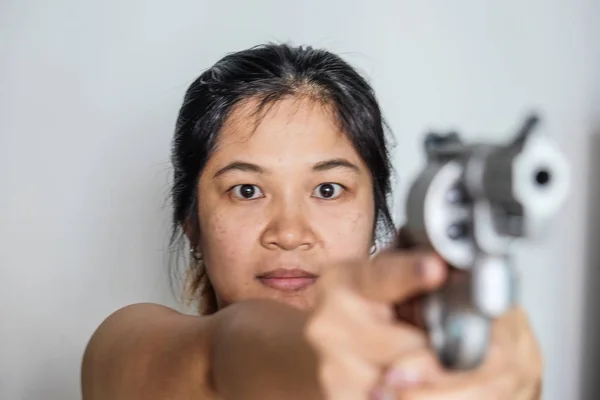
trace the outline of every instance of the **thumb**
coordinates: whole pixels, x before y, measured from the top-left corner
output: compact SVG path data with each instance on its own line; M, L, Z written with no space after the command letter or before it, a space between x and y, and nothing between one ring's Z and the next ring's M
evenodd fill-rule
M413 251L396 251L392 250L380 253L370 262L353 270L353 283L360 293L371 300L388 303L402 302L418 294L428 292L440 286L443 282L447 273L445 264L436 254Z

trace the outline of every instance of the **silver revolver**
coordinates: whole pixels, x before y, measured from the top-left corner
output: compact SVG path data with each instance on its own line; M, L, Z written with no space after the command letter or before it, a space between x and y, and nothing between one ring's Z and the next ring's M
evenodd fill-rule
M415 244L429 247L437 253L450 265L453 272L445 286L425 299L423 317L431 342L442 364L449 369L463 370L475 368L481 364L487 353L493 320L509 310L517 301L519 282L517 272L511 262L510 243L516 239L538 237L553 215L560 209L569 191L569 168L565 158L553 141L535 131L540 118L530 114L511 142L503 144L475 143L465 145L457 133L429 134L423 139L427 159L426 164L411 186L406 203L406 230Z

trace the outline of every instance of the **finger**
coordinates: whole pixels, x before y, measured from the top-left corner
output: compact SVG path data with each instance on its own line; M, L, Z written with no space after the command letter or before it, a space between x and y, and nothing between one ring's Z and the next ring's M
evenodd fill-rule
M514 375L509 371L486 376L479 374L475 374L458 382L448 385L441 385L433 387L421 387L417 388L401 389L397 391L397 398L404 400L477 400L481 399L492 400L498 400L515 399L515 380Z
M526 353L538 362L540 369L542 362L541 357L541 353L527 315L525 311L522 307L517 306L512 308L499 318L494 321L492 332L492 340L502 347L517 346L519 351L514 354Z
M435 354L429 349L415 351L403 356L390 365L384 375L383 382L384 386L396 389L406 389L425 385L440 384L449 375L443 368Z
M354 269L353 283L364 296L376 301L387 302L399 302L421 293L432 290L442 284L446 274L447 267L440 257L432 253L384 251L367 264Z
M406 324L398 324L386 319L382 319L375 313L371 312L371 305L349 290L341 289L335 289L330 292L319 310L315 312L307 329L307 335L310 342L323 354L336 353L349 353L356 354L368 361L381 366L387 365L401 355L427 346L427 338L424 332Z
M406 322L422 329L426 328L424 305L425 295L420 294L395 305L395 314L397 319ZM445 284L450 285L454 283L459 285L468 279L466 272L452 268L448 268L445 275Z
M319 377L322 389L326 399L329 400L347 399L352 400L364 400L368 395L378 378L379 374L379 370L365 362L359 358L345 353L339 353L327 357L322 360L319 372Z
M431 387L439 386L439 382L442 381L446 373L432 351L428 350L420 350L404 356L397 360L388 367L384 374L381 382L374 391L373 399L403 399L402 395L409 389Z
M403 391L402 399L407 398L418 398L435 399L438 391L444 396L440 398L451 398L465 399L479 396L483 393L490 392L485 398L508 398L518 400L531 400L540 390L541 375L537 367L538 363L536 355L531 349L535 349L535 343L528 343L532 335L528 329L525 313L519 307L510 310L507 314L496 321L494 329L494 334L484 363L475 371L443 371L429 368L436 365L427 362L427 357L419 356L423 361L414 362L408 357L402 358L387 374L395 370L401 375L415 376L415 370L424 371L418 378L426 385L415 391ZM397 385L399 389L411 389L410 385ZM417 369L409 366L417 364Z
M492 333L492 342L489 353L488 362L492 368L502 368L509 369L515 372L519 378L520 385L530 392L536 389L542 379L544 367L543 356L530 324L526 313L522 307L514 307L503 316L495 321Z

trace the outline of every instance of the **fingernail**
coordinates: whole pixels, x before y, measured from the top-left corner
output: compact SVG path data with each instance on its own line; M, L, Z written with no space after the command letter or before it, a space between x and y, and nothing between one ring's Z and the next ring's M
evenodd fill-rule
M386 388L385 388L380 387L373 390L370 397L371 400L394 400L395 396L393 392Z
M441 274L443 266L441 261L439 257L430 255L421 258L417 264L417 272L419 276L426 280L430 281L437 280Z
M413 370L400 369L396 368L391 370L386 374L385 379L385 384L392 387L399 388L404 388L413 386L420 383L421 379L420 375Z

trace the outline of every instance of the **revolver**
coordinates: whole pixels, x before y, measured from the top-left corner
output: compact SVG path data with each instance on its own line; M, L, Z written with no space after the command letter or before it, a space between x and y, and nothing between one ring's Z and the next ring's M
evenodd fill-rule
M511 261L510 245L513 241L525 238L537 238L552 217L563 205L569 190L569 167L564 156L554 142L536 131L541 118L534 114L528 116L514 137L507 143L464 143L456 132L426 134L423 143L427 162L410 187L406 203L406 231L416 245L430 248L442 257L451 268L450 277L442 288L426 296L422 307L423 317L431 344L442 365L449 369L466 370L478 367L485 359L490 339L493 321L516 304L519 284L518 274Z

